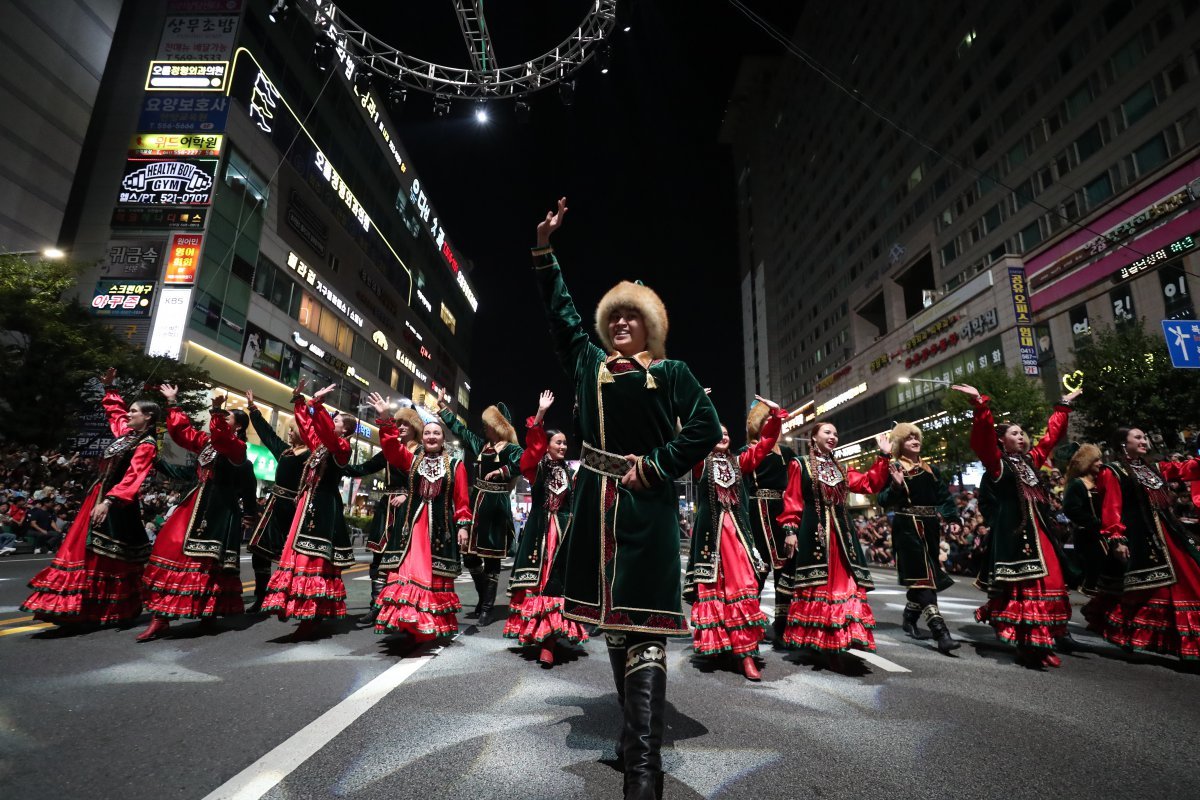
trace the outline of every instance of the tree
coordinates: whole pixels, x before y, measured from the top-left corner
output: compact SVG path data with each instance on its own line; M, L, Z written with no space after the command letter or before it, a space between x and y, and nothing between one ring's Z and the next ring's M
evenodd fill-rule
M1015 422L1033 437L1045 431L1050 409L1040 382L1025 375L1018 369L1008 371L1001 367L990 367L975 372L962 382L975 386L981 393L991 398L990 406L997 421ZM970 446L972 419L971 405L967 396L957 391L947 390L942 399L942 407L950 416L952 423L936 432L945 438L945 462L954 472L961 472L962 467L978 460Z
M1077 370L1081 371L1085 390L1076 402L1087 438L1097 442L1107 442L1115 430L1122 425L1132 425L1160 433L1169 447L1178 441L1181 430L1194 429L1200 418L1195 400L1200 394L1200 371L1173 368L1164 339L1148 333L1143 319L1142 324L1127 324L1112 328L1095 329L1087 343L1074 351Z
M96 409L103 390L95 379L110 366L118 368L117 390L128 400L147 399L162 400L156 389L160 382L178 383L181 387L180 404L185 411L196 412L205 406L197 392L206 388L211 379L205 370L170 359L150 357L128 345L113 331L76 302L63 297L77 282L86 265L47 259L27 259L19 255L5 254L0 255L0 370L4 384L0 391L0 440L53 448L78 430L77 417L82 413Z

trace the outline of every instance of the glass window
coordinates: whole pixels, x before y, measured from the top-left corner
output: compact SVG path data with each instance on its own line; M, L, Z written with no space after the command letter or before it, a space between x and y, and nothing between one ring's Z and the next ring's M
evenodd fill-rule
M1021 208L1033 201L1034 193L1031 180L1027 180L1017 186L1014 194L1016 210Z
M1145 175L1166 161L1168 157L1168 151L1165 138L1161 132L1135 150L1134 155L1139 175Z
M1126 74L1140 62L1144 54L1144 48L1140 33L1132 38L1113 55L1111 61L1114 77L1118 78Z
M1071 326L1073 341L1076 348L1087 342L1092 332L1087 308L1086 304L1082 304L1069 310L1069 321Z
M346 323L338 322L335 345L340 352L348 355L351 353L354 336L349 326Z
M1107 172L1106 172L1086 186L1084 190L1085 197L1089 208L1095 208L1113 195L1113 189L1111 179Z
M253 283L252 285L254 292L265 298L270 298L275 280L275 272L269 263L260 258L258 269L255 272Z
M1028 154L1023 140L1014 145L1008 154L1008 158L1010 167L1014 167L1022 163L1026 160Z
M329 343L333 344L337 342L337 331L339 323L333 312L323 309L319 323L318 333L322 339Z
M1152 85L1148 82L1123 102L1121 107L1126 125L1132 125L1143 117L1156 106L1156 102Z
M1020 232L1021 243L1024 251L1028 251L1037 245L1042 241L1042 235L1038 221L1035 221Z
M987 231L992 232L996 230L1000 225L1002 220L1001 205L997 204L986 212L983 218Z
M319 332L320 328L321 314L321 307L312 295L304 292L301 299L298 320L302 326L315 333Z
M1067 111L1071 118L1075 118L1093 99L1093 95L1090 83L1085 81L1082 85L1075 90L1072 94L1068 96L1066 103Z
M1080 162L1084 161L1092 155L1100 150L1103 144L1101 133L1099 125L1093 126L1075 141L1078 157Z
M456 319L443 302L441 305L441 318L450 330L452 334L456 332Z

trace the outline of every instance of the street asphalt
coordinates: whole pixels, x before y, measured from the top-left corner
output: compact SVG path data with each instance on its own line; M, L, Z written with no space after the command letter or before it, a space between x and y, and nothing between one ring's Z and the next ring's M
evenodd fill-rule
M25 583L49 558L23 556L0 558L0 798L35 798L235 798L239 800L504 798L511 800L621 797L621 776L609 762L620 722L602 637L572 651L549 671L501 637L502 621L480 630L465 619L453 643L418 648L357 626L370 592L364 563L347 571L350 617L313 643L284 642L293 626L268 617L233 617L204 632L193 622L175 623L170 638L138 645L135 628L61 637L16 609L26 594ZM1197 797L1195 734L1200 724L1200 674L1169 658L1125 654L1082 630L1077 609L1072 633L1083 647L1056 670L1026 670L971 614L983 597L964 579L942 596L942 609L963 648L950 658L899 631L903 595L891 570L875 569L878 654L869 661L850 657L842 672L829 671L799 655L764 649L763 681L752 685L723 662L696 661L685 639L670 644L665 769L667 798L1088 798ZM465 607L474 605L473 585L465 575L457 585Z

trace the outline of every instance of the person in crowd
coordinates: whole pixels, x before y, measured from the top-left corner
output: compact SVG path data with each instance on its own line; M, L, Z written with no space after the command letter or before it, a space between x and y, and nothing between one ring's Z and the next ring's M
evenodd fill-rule
M555 643L562 641L578 644L588 641L588 633L581 624L562 615L563 597L549 595L544 591L551 565L567 531L571 509L572 476L566 462L567 440L563 432L543 427L544 415L554 401L554 394L545 390L539 397L537 414L527 420L526 445L519 464L521 473L531 484L531 508L521 534L509 584L510 615L502 635L517 640L522 646L539 646L539 663L548 668L555 664Z
M896 424L888 435L895 458L891 467L892 482L879 494L878 503L893 512L892 535L899 583L906 588L906 604L902 619L903 632L919 639L918 621L924 617L941 653L948 654L960 647L951 635L937 604L937 593L951 587L954 582L943 569L941 557L941 518L957 519L957 505L939 471L922 459L922 432L916 424L904 422Z
M1123 576L1127 559L1116 549L1111 547L1108 537L1102 535L1101 511L1103 503L1103 493L1100 487L1100 473L1104 469L1102 452L1098 446L1088 443L1081 444L1069 443L1063 455L1069 458L1063 497L1063 509L1073 525L1073 548L1081 573L1080 591L1092 598L1119 596L1123 588ZM1107 600L1098 600L1095 605L1089 604L1093 611L1106 604ZM1084 606L1085 619L1089 613L1089 606Z
M302 474L296 508L278 567L270 579L262 610L277 615L280 620L299 619L300 623L292 635L293 641L312 639L323 620L344 618L346 614L346 592L341 569L356 563L344 513L344 501L338 487L352 456L349 438L357 429L357 418L344 412L331 417L321 400L338 388L332 384L314 393L307 402L302 392L306 382L302 379L292 395L295 421L301 438L310 452Z
M46 496L44 492L41 497L36 500L33 507L29 510L26 516L26 535L34 537L36 551L52 553L57 549L62 538L54 528L53 522L54 518L50 510L51 498Z
M186 414L175 404L179 388L165 383L159 389L168 403L167 430L175 444L197 455L196 473L197 483L188 498L157 535L142 582L146 607L153 615L150 625L136 639L144 643L166 635L171 619L198 618L207 626L218 616L241 614L244 610L240 572L240 551L243 524L256 511L256 481L246 451L246 432L250 421L245 412L224 410L224 395L213 395L208 434L196 429ZM159 465L178 478L184 470L174 470L168 465Z
M141 400L128 405L113 388L117 370L111 368L99 379L105 390L101 403L115 440L104 449L96 481L87 494L51 564L37 573L28 586L34 591L21 606L21 610L32 613L36 618L64 625L84 623L130 623L141 613L141 575L151 549L142 524L137 494L153 468L157 453L155 426L162 412L156 403Z
M1077 389L1062 398L1049 418L1047 434L1033 447L1022 426L1011 423L995 424L988 397L965 383L950 387L969 396L973 407L971 447L986 469L979 503L992 534L975 584L988 593L988 601L976 611L976 620L992 625L998 638L1016 645L1019 659L1030 667L1061 667L1061 660L1054 650L1056 640L1066 636L1071 610L1068 587L1074 580L1058 539L1050 535L1049 495L1038 474L1066 431L1072 400L1082 392Z
M591 343L549 242L564 220L567 208L564 197L537 227L537 246L532 250L535 280L544 302L556 351L572 382L577 405L576 420L582 439L581 472L577 475L570 533L557 553L545 591L565 599L564 615L604 631L625 723L618 751L624 770L626 799L662 797L661 749L666 687L666 636L687 636L687 621L682 608L679 563L678 501L673 482L705 457L722 436L714 407L685 363L665 358L668 317L660 297L644 285L623 281L603 296L594 318L603 349Z
M479 436L464 426L445 404L445 390L439 386L436 393L439 415L451 433L460 438L475 458L472 509L472 523L467 544L463 551L463 560L475 584L479 601L474 612L466 614L467 618L477 617L481 628L491 623L497 594L501 560L507 554L515 536L514 521L510 497L514 482L519 474L519 462L522 453L508 408L502 402L485 408L482 415L484 436Z
M757 395L755 400L769 410L770 415L761 428L758 443L734 457L730 455L728 430L722 425L722 438L702 463L693 468L693 476L697 481L698 500L684 585L684 599L690 603L694 653L701 657L732 656L744 676L752 682L762 678L755 660L768 620L759 603L759 576L769 573L770 567L756 546L746 511L749 502L743 479L754 474L764 458L774 450L786 413L776 404Z
M404 517L394 546L398 565L387 573L387 582L377 601L378 610L375 620L375 633L380 634L406 633L416 643L454 636L458 631L456 613L462 608L453 583L462 570L461 552L467 541L471 518L468 482L464 464L445 451L445 427L441 421L431 421L422 426L421 447L411 449L403 442L395 419L387 415L387 399L373 392L368 399L378 413L382 449L390 465L408 476L408 502L403 505Z
M1110 551L1126 562L1120 597L1114 602L1095 598L1084 611L1090 627L1110 642L1129 649L1175 656L1186 661L1200 660L1200 543L1182 526L1172 510L1167 481L1200 481L1200 459L1157 462L1149 460L1150 439L1142 428L1118 427L1111 443L1116 456L1099 475L1097 483L1102 493L1101 532Z

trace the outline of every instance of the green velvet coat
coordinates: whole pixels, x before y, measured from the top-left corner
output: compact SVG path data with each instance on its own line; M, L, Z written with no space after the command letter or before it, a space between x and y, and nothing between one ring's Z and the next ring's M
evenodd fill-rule
M760 554L765 558L769 558L773 568L777 570L785 567L784 546L784 531L777 518L783 511L782 495L787 485L789 463L796 458L795 452L789 448L780 446L780 452L769 452L754 471L744 476L749 503L748 513L752 536ZM770 498L759 496L763 493L772 493L777 495ZM746 453L748 447L740 451Z
M394 550L396 541L403 528L406 515L407 495L401 505L393 506L390 501L398 493L408 493L408 472L390 465L387 461L384 453L381 451L359 465L348 466L345 470L346 476L362 478L384 470L384 493L376 500L371 521L366 532L366 545L369 550L376 553L382 553Z
M679 563L680 530L678 496L673 482L705 457L722 436L714 406L684 362L666 359L610 357L591 341L564 282L558 263L552 253L535 256L535 279L546 307L555 349L574 386L579 429L584 443L612 454L641 456L637 467L649 487L635 492L621 486L617 478L582 465L576 479L571 528L555 559L545 593L565 597L565 616L606 629L670 635L687 635L687 618L683 611Z
M339 567L352 566L356 561L344 512L344 502L340 490L340 484L350 457L350 443L335 433L331 417L321 404L315 405L313 415L309 414L309 404L299 397L294 408L297 427L303 439L311 450L301 482L302 493L298 500L301 510L292 523L298 526L292 547L298 552L328 561Z
M295 512L295 500L281 497L273 493L268 496L266 504L247 545L248 550L276 562L280 560ZM307 448L295 454L289 445L278 436L256 407L252 406L249 413L250 421L260 441L272 454L276 460L275 486L293 493L298 492L305 464L309 455Z
M484 438L468 430L448 408L443 408L439 415L453 433L461 439L474 456L473 473L475 480L471 487L473 520L464 554L474 555L485 558L502 558L507 554L515 536L510 492L482 492L477 485L488 474L498 469L504 471L504 477L492 483L506 483L510 489L518 474L522 448L509 442L497 450Z
M904 471L903 487L898 487L891 480L879 494L877 502L887 510L894 512L891 523L893 551L896 558L899 583L905 587L944 590L955 584L942 566L940 557L941 517L950 520L958 518L957 505L938 469L932 466L928 472L919 465L915 465ZM915 507L934 508L934 513L905 513Z
M519 541L509 584L510 593L518 589L539 590L546 552L546 535L551 517L555 520L560 549L569 529L573 489L573 477L565 461L553 461L547 456L548 442L544 426L530 425L526 437L526 447L520 463L521 472L531 484L530 511Z

